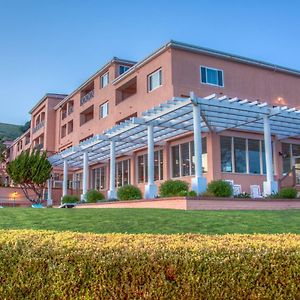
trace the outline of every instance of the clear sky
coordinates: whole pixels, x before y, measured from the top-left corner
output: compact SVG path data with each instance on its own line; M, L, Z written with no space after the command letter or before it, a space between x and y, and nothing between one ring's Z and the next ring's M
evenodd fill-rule
M70 93L114 56L135 60L140 60L171 39L224 51L270 62L300 70L300 1L294 0L281 1L277 0L243 1L217 0L213 1L173 0L116 0L112 1L96 0L0 0L0 122L21 124L30 119L28 112L47 92L62 93Z

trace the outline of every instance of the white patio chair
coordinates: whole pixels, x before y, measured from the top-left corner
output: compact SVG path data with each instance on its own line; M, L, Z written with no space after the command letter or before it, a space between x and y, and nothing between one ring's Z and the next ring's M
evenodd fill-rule
M236 196L242 193L242 189L241 185L237 184L234 184L233 187L233 195Z
M258 185L250 185L250 192L251 198L261 198L263 197L261 193L260 186Z

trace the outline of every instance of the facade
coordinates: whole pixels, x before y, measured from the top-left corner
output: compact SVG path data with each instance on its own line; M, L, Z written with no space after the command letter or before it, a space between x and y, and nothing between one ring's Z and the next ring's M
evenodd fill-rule
M176 134L170 134L156 142L159 132L146 126L148 139L140 143L127 139L122 152L117 150L114 165L112 161L111 151L121 148L112 148L112 142L118 144L121 140L109 138L111 130L119 130L130 122L140 122L146 112L174 98L181 99L182 103L191 98L190 92L203 99L209 95L215 94L214 99L225 99L231 103L243 98L244 103L251 102L258 110L266 105L270 111L275 106L285 110L287 106L297 108L300 103L298 99L300 92L300 72L271 64L212 50L171 41L140 62L134 62L122 59L114 58L69 95L46 94L32 110L31 128L13 143L10 149L10 159L14 159L20 152L30 148L39 148L47 151L54 166L54 187L63 187L62 194L71 193L85 194L87 189L98 189L113 199L112 189L131 183L138 186L147 194L155 196L157 187L164 181L171 178L185 180L193 185L195 175L209 181L217 179L230 180L241 187L242 191L250 192L250 185L259 185L262 191L268 170L272 173L271 181L283 183L282 178L290 185L288 175L300 156L300 138L293 132L287 136L271 124L270 149L266 143L266 128L253 130L254 126L226 126L221 130L214 130L220 125L221 115L215 122L220 122L215 126L209 125L204 114L198 111L199 123L204 122L207 130L192 127L182 132L177 117L173 122L173 128L178 129ZM107 140L106 144L98 148L99 156L94 150L90 152L100 140ZM271 163L266 156L268 150L272 152ZM239 118L238 112L236 116L232 115L231 122ZM190 116L198 114L191 108ZM197 155L201 146L201 160ZM207 111L208 115L212 115L214 111ZM109 154L101 156L101 151ZM197 138L200 131L202 139ZM250 115L256 111L247 111Z

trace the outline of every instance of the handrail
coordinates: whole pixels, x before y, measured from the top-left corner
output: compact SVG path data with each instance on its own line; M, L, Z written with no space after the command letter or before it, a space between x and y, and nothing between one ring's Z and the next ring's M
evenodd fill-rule
M300 168L296 168L294 165L282 178L278 179L278 185L280 190L282 186L282 182L291 175L292 175L292 180L293 178L292 184L293 188L297 183L296 176L296 171L299 170L300 172Z

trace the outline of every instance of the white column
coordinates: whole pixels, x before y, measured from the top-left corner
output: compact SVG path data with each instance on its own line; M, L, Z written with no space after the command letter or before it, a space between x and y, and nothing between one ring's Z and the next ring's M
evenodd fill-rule
M86 150L83 154L83 188L81 197L81 201L86 201L86 195L88 191L88 182L89 172L88 157L88 153Z
M158 196L156 195L158 194L157 187L154 182L154 140L153 125L151 124L149 125L148 126L148 183L145 187L145 199L153 199Z
M63 165L63 188L62 197L66 196L68 193L68 163L66 159L65 158Z
M47 182L47 207L51 207L53 205L52 194L52 178L49 178Z
M265 148L266 168L266 180L263 184L263 192L264 196L270 195L278 192L278 184L274 179L273 167L272 160L273 162L272 155L272 143L270 126L269 117L268 115L264 115L263 119L264 123L264 138Z
M201 122L200 111L201 113L200 105L196 104L198 103L193 102L193 123L194 135L194 139L195 169L195 176L192 180L192 190L196 192L198 194L200 194L206 191L207 181L205 177L203 177L202 162L202 141ZM191 91L191 100L195 99L195 95Z
M115 141L111 141L110 144L110 187L108 193L108 199L116 199L117 197L117 195L115 185L115 167L116 169L115 162Z

